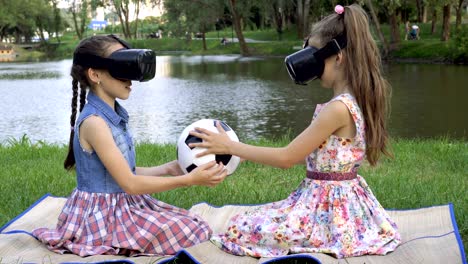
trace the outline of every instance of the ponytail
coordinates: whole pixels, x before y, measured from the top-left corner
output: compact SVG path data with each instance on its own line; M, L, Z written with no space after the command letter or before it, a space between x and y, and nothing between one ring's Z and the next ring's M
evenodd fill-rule
M391 87L382 74L382 64L379 50L370 32L368 16L360 6L355 4L345 7L344 16L344 23L347 39L347 44L345 60L346 70L345 77L350 85L363 114L365 123L366 153L367 159L371 165L376 165L381 155L393 156L388 149L388 134L386 124L390 108L389 100L391 95Z
M365 125L366 157L371 165L376 165L381 155L393 156L388 149L388 135L386 126L386 122L390 108L389 101L391 94L391 86L382 75L381 69L382 67L379 50L371 34L368 17L365 11L357 4L344 7L341 12L332 14L326 17L315 25L312 30L311 36L323 45L340 35L346 35L347 41L347 46L343 50L345 63L345 77L352 91L363 114Z

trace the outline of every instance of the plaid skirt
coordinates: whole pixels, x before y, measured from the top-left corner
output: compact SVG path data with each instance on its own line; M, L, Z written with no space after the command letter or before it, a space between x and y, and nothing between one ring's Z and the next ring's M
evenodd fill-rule
M60 254L71 253L81 256L100 255L124 255L128 256L151 255L173 255L180 250L208 240L212 232L208 224L198 216L184 209L173 206L157 200L149 195L131 195L124 193L91 193L75 189L67 201L60 215L55 229L41 228L33 230L32 234L52 251Z

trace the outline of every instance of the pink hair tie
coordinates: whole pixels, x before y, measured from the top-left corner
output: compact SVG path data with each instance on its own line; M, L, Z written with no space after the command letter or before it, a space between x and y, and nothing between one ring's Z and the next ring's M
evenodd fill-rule
M336 5L334 9L335 12L340 15L343 13L344 13L344 7L340 5Z

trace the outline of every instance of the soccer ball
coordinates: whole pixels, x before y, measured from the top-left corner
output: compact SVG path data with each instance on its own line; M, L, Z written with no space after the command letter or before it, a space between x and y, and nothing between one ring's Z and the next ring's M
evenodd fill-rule
M236 169L240 162L240 158L239 157L226 154L211 154L200 157L194 157L199 153L203 152L205 148L196 147L192 148L187 145L193 143L201 143L202 139L189 134L189 132L195 130L195 126L206 129L210 131L218 133L216 125L217 120L211 119L203 119L195 122L185 128L178 139L177 146L177 158L180 166L184 173L188 173L197 167L216 159L216 163L222 162L226 168L228 175L232 174ZM231 140L239 142L239 140L234 131L224 122L220 121L223 128Z

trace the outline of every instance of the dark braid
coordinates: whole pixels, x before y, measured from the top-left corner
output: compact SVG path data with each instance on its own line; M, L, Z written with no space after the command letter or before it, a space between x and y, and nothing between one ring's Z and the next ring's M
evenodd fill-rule
M83 87L80 83L80 102L79 111L81 112L86 102L86 93L87 95L86 87Z
M73 150L74 128L76 119L77 108L78 86L78 80L74 79L73 79L72 83L72 87L73 95L71 105L72 113L70 119L70 126L71 132L70 130L69 146L69 150L65 161L64 162L64 168L68 170L72 169L75 164L75 160L73 152Z
M71 104L72 112L70 118L70 124L71 128L68 153L64 163L65 169L70 170L75 166L75 159L73 151L73 142L75 133L75 129L80 129L75 126L77 114L78 88L78 83L80 88L79 101L80 99L79 112L83 111L86 101L87 88L91 88L87 73L88 68L73 63L71 70L71 75L73 79L72 86L73 95ZM80 54L89 54L104 57L109 56L108 51L109 47L113 44L119 44L119 42L114 38L107 36L93 36L81 41L76 48L74 52L74 56L80 56Z

